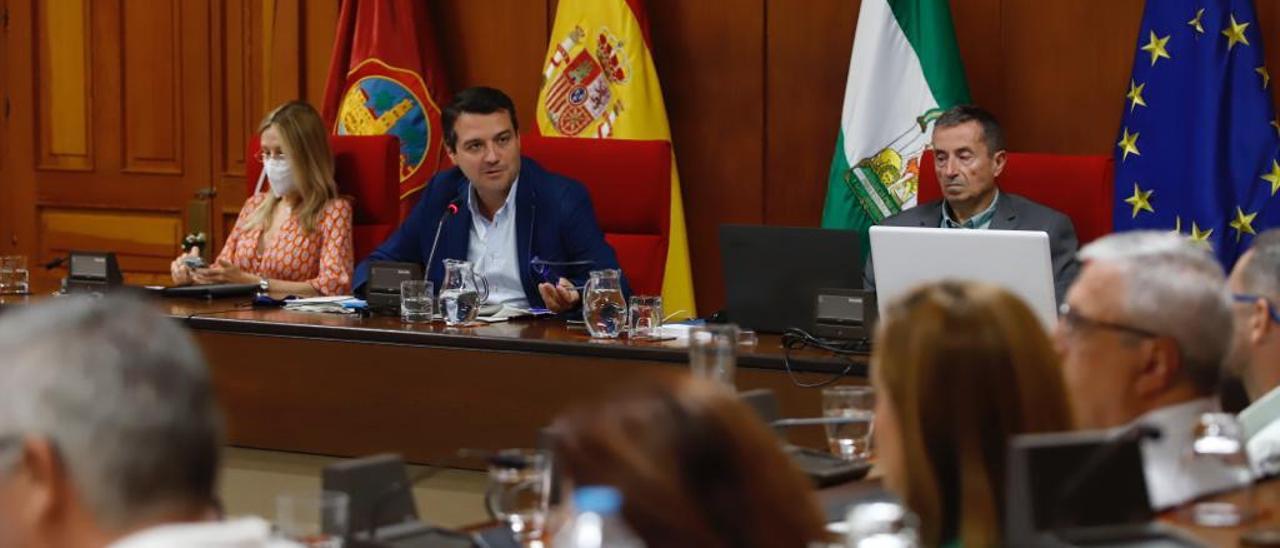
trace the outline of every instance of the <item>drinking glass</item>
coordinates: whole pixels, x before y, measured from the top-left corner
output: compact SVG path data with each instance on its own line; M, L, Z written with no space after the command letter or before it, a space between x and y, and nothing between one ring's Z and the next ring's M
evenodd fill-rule
M341 548L348 531L349 499L347 494L333 491L304 491L278 495L276 499L276 523L281 534L290 539L310 548Z
M540 539L544 530L549 501L551 475L550 456L546 452L529 449L508 449L497 452L490 460L488 471L489 477L489 486L484 500L492 516L508 524L518 542L524 543Z
M733 388L736 368L736 347L738 343L739 331L738 326L731 324L709 324L691 329L689 336L690 367L694 376L711 379Z
M1240 485L1245 486L1244 493L1238 500L1224 500L1195 503L1191 509L1192 520L1198 525L1208 527L1233 527L1243 524L1254 516L1253 499L1252 472L1243 437L1243 430L1235 416L1229 413L1212 412L1202 414L1195 427L1195 438L1192 445L1191 458L1223 470Z
M874 420L875 396L874 389L869 386L834 386L823 389L822 394L823 417L839 419L841 421L824 424L830 450L835 455L847 461L859 461L868 459L871 455L871 445L872 427Z
M628 314L629 322L628 336L632 339L655 339L660 337L660 332L663 316L662 298L658 296L650 296L639 295L630 297Z
M29 290L29 273L25 256L17 255L10 256L0 256L0 294L26 294Z
M433 298L434 288L432 281L422 280L405 280L400 283L400 301L401 317L403 321L413 323L429 322L433 320L434 310L434 302Z

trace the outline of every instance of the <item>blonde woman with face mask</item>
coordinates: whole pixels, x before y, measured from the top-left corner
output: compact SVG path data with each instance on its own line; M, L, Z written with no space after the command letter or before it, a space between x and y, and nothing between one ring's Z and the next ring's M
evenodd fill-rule
M192 268L184 261L199 254L198 248L173 260L171 271L174 283L180 285L195 284L254 283L275 294L305 296L350 294L353 267L352 226L352 205L339 196L334 179L334 163L323 121L314 108L305 102L293 101L278 107L266 117L260 126L260 156L267 185L260 179L257 192L247 200L215 264L205 268Z

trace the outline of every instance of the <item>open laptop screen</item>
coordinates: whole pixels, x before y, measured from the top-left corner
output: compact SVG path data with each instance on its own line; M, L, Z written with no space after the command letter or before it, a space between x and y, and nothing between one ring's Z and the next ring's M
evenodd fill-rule
M728 320L741 326L763 332L780 333L792 327L813 330L817 290L823 288L862 289L863 260L858 232L845 230L751 225L721 225L720 230L720 243Z

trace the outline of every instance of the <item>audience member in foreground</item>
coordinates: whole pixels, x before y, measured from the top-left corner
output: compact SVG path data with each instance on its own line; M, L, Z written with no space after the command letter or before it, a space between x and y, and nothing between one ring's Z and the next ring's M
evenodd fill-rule
M196 523L211 518L219 459L220 425L205 365L190 337L177 323L150 310L145 304L120 298L90 299L67 297L5 314L0 321L0 472L0 546L44 548L187 546L271 546L268 523L257 519Z
M1237 262L1227 282L1234 299L1235 336L1228 363L1230 372L1240 376L1250 400L1255 401L1274 391L1280 384L1280 280L1280 229L1271 229L1256 237L1251 248Z
M1236 264L1228 280L1228 287L1232 291L1234 303L1235 335L1228 361L1228 372L1241 380L1252 404L1239 415L1248 435L1253 434L1248 446L1250 457L1255 463L1274 460L1280 453L1280 408L1280 300L1280 229L1271 229L1257 236L1251 247ZM1276 464L1271 464L1265 472L1273 473Z
M260 124L262 173L269 184L246 201L234 226L214 264L206 268L192 269L184 263L186 256L180 256L171 263L171 276L175 284L247 283L260 285L271 292L302 296L350 294L354 258L352 238L353 209L350 202L339 196L334 177L334 160L329 144L326 126L314 108L305 102L293 101L276 108ZM192 250L188 255L195 256L199 250Z
M877 390L875 441L886 487L920 517L923 546L959 543L965 546L1000 545L1003 524L1006 447L1010 438L1017 434L1069 430L1071 417L1058 360L1049 338L1036 317L1020 299L997 287L974 283L944 282L919 288L891 305L883 319L874 349L872 379Z
M646 384L597 404L578 407L560 418L554 426L558 458L568 485L611 485L623 494L623 517L649 547L731 547L801 546L824 539L824 521L809 483L781 450L779 438L732 391L708 382L683 376L680 380Z
M1147 488L1153 509L1168 508L1204 494L1235 486L1235 475L1211 463L1188 459L1195 425L1202 413L1218 410L1216 394L1220 372L1232 335L1232 314L1222 269L1208 251L1177 235L1163 232L1137 231L1109 235L1084 247L1079 254L1084 264L1080 276L1068 292L1055 335L1061 353L1067 387L1079 428L1107 428L1145 424L1161 429L1160 440L1144 440L1142 449Z

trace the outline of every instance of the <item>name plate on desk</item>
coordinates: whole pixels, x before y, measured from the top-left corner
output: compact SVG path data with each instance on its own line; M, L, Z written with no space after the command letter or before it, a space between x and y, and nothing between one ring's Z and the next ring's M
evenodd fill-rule
M69 274L64 280L64 289L68 292L103 292L122 284L122 277L115 254L110 252L93 252L71 251L69 258Z
M400 285L403 281L423 279L422 266L416 263L384 261L371 261L366 300L370 311L375 314L396 316L400 315Z

